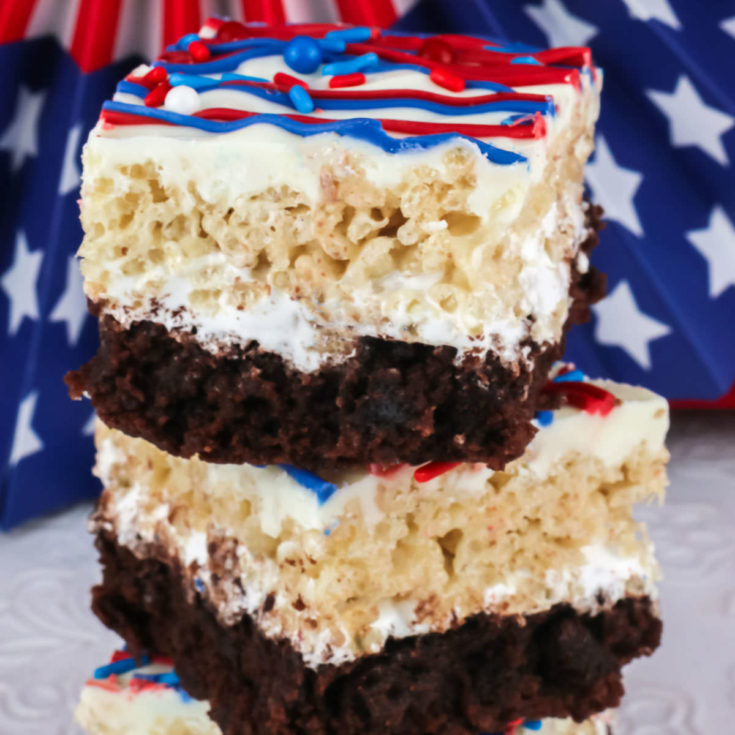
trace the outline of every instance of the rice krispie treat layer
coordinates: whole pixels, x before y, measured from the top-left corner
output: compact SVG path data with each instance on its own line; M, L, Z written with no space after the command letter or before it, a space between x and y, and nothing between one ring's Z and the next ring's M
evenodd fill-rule
M535 615L520 616L479 613L443 634L436 633L389 640L382 652L338 665L328 664L310 669L288 642L268 639L247 615L232 627L222 624L205 598L188 593L179 565L139 558L104 533L97 538L103 567L103 582L93 590L93 609L103 622L124 637L133 656L148 649L172 658L183 688L196 698L210 700L211 715L225 735L290 735L294 732L324 735L470 735L501 731L512 721L571 717L580 722L619 703L623 692L620 668L633 657L649 654L659 644L661 629L655 603L648 597L629 597L598 613L581 613L565 603Z
M415 464L432 460L483 461L498 469L520 455L535 431L531 422L552 362L560 357L564 345L527 343L524 348L531 359L509 367L492 353L457 364L455 348L370 338L359 338L349 359L306 374L293 368L278 354L263 351L256 343L217 355L204 348L195 338L174 338L164 326L149 320L126 327L101 310L101 348L91 362L67 378L73 396L88 395L106 424L149 440L169 453L187 457L196 453L210 461L266 463L286 462L311 469L355 463L408 461ZM589 304L601 298L605 282L593 268L584 275L575 270L570 297L569 325L586 320ZM587 207L589 234L582 251L589 252L597 242L600 208Z
M380 651L388 638L448 630L477 612L516 614L545 610L564 601L583 611L606 607L626 595L655 595L656 566L643 528L633 520L633 504L663 497L667 453L662 445L669 420L665 401L647 390L601 381L553 385L601 391L613 403L606 417L568 406L542 417L545 423L523 456L497 473L480 464L462 464L448 469L437 463L422 467L368 468L323 473L321 477L287 466L220 465L171 457L150 444L99 425L97 471L105 487L92 527L110 534L141 558L152 556L180 567L190 594L201 593L227 626L248 614L267 637L288 640L309 666L344 661Z
M529 360L525 343L559 343L567 318L572 267L585 271L588 263L579 248L586 237L582 199L584 165L592 149L602 76L586 48L507 50L484 38L399 36L353 28L229 26L222 37L216 21L202 29L204 52L191 55L189 36L150 67L141 67L119 84L85 146L81 205L85 238L80 252L87 296L125 326L138 321L158 321L173 333L189 333L211 351L255 341L303 373L350 356L356 337L374 337L456 348L460 361L467 353L484 357L488 350L509 365ZM315 49L318 58L305 70L291 54L293 36ZM342 70L359 65L360 83L342 89Z

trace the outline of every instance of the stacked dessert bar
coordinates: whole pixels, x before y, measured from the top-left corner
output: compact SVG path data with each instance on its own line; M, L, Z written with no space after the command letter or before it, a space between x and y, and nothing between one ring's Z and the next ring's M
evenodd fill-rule
M621 665L656 648L660 635L655 586L658 572L644 529L633 520L633 504L662 496L665 483L666 402L645 390L588 378L560 361L568 328L585 318L605 283L588 262L600 225L599 210L583 198L583 173L598 112L601 77L586 48L538 49L455 35L420 37L346 26L251 26L215 19L127 77L104 108L84 150L82 271L91 308L99 319L101 345L95 358L67 379L73 396L89 395L98 413L96 472L105 488L91 522L103 566L103 582L93 590L93 609L127 644L86 685L78 715L90 733L396 733L605 733L622 693Z

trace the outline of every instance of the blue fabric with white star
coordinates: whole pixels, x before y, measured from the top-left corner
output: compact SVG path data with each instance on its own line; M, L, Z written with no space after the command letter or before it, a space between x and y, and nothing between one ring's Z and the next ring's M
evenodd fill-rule
M88 401L70 402L63 380L64 373L88 360L97 348L94 320L88 316L75 254L82 236L78 210L80 155L88 130L95 124L102 102L110 95L117 80L140 61L132 58L85 76L53 38L45 38L0 45L0 94L5 103L0 105L0 381L0 468L0 528L7 528L25 520L98 494L100 483L89 474L93 462L92 409Z
M395 25L398 30L481 34L538 45L589 45L606 75L596 154L588 168L588 183L595 199L605 206L609 225L592 261L609 276L609 298L594 307L592 322L571 331L567 354L586 374L646 385L672 399L715 399L735 382L735 341L730 319L735 312L735 123L735 99L729 66L735 55L735 10L726 3L694 3L687 0L610 0L601 4L581 0L422 0ZM100 486L88 473L93 458L90 403L68 401L62 374L88 360L95 348L95 328L86 311L73 255L81 239L77 205L81 148L104 100L112 94L116 82L141 61L132 57L90 74L83 74L51 37L0 45L0 238L0 367L2 420L0 424L0 528L96 494Z

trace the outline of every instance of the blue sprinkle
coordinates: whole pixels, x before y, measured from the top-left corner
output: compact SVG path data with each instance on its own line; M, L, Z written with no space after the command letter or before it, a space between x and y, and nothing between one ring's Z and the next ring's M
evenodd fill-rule
M340 40L346 43L360 43L368 40L371 38L372 32L369 27L360 26L346 29L330 31L325 36L325 40Z
M535 412L535 418L540 426L543 427L549 426L553 421L554 415L553 411L547 410L542 411Z
M339 519L335 519L329 526L323 530L323 534L328 537L339 525L340 522Z
M535 720L533 721L527 721L523 723L523 727L528 730L535 731L540 731L542 727L542 720Z
M199 593L203 595L205 592L205 586L201 579L197 577L194 581L195 587Z
M310 74L317 70L321 64L323 59L322 48L316 40L308 36L301 35L295 37L288 42L283 53L283 57L286 63L289 67L297 72L304 74Z
M314 111L314 104L308 92L304 88L299 85L294 84L288 91L288 95L297 111L303 114L308 114Z
M333 62L322 67L322 75L343 75L360 72L379 63L379 59L376 54L371 52L348 60Z
M346 48L346 44L343 40L335 38L329 38L328 36L323 39L319 39L318 42L323 51L340 54L344 53Z
M187 50L190 43L197 42L201 40L198 34L194 33L190 33L182 37L175 45L179 50Z
M316 494L320 504L324 504L337 490L337 486L327 481L308 471L286 464L278 465L291 477L304 487L310 490Z
M148 664L149 660L147 656L142 656L139 664L133 657L122 659L96 668L93 673L93 678L100 680L105 679L112 675L124 674L137 668Z
M173 86L188 86L196 89L217 87L218 80L195 75L189 75L181 73L174 73L169 75L169 83Z
M178 675L173 671L168 672L146 674L148 673L142 673L134 674L132 678L162 684L169 686L176 686L181 684Z
M566 382L580 382L584 380L584 376L583 372L577 369L578 370L573 370L553 378L553 382L557 383Z
M542 66L544 65L541 62L534 58L530 56L520 56L511 60L510 64L526 64Z

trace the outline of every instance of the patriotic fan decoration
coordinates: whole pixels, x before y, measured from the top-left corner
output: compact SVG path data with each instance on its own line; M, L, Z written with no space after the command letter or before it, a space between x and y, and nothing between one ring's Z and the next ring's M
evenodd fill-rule
M5 103L0 108L0 327L3 420L0 424L0 527L8 527L33 516L98 493L98 483L88 474L92 459L92 409L88 402L70 403L62 378L65 371L84 363L95 350L95 328L88 315L74 254L82 238L77 209L81 148L106 99L137 64L196 32L210 15L263 23L341 22L419 33L460 33L486 36L507 48L512 39L530 55L548 47L590 46L606 77L595 157L588 167L588 186L605 209L609 224L594 263L609 276L609 297L594 307L592 321L570 334L567 357L588 374L645 385L683 404L719 400L721 405L735 405L735 341L730 321L735 311L735 94L726 60L735 57L735 10L722 3L691 3L684 0L615 0L593 4L578 0L531 0L509 3L502 0L222 0L163 0L158 4L131 0L1 0L0 5L0 85ZM342 99L361 83L361 69L343 68L331 80L332 97ZM147 109L155 110L160 80L128 77L125 82L146 97ZM299 112L315 102L299 84L276 79ZM543 117L537 114L518 126L517 135L542 135ZM461 81L446 73L435 82L450 89ZM116 124L126 113L108 105L103 115L117 115ZM307 48L294 63L309 63ZM206 44L187 51L206 55Z

